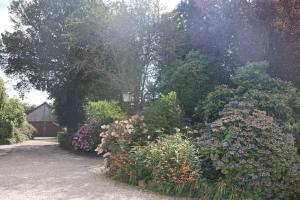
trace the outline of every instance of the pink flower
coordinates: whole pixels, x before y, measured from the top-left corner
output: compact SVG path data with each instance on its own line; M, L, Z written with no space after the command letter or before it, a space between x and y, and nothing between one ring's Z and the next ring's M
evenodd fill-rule
M132 124L127 124L126 127L126 129L130 129L134 127L133 126Z
M135 115L131 117L131 119L136 120L140 119L139 118L139 115Z
M119 137L118 133L114 131L111 133L111 136L115 137Z

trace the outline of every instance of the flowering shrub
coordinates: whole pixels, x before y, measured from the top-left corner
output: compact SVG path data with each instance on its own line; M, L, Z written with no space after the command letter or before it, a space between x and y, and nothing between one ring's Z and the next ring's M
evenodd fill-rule
M245 196L248 192L252 195L258 195L259 198L274 199L279 197L288 198L291 193L289 190L290 183L294 181L294 178L300 175L299 172L294 171L297 175L289 175L296 160L296 150L294 146L294 139L292 135L283 133L274 121L272 117L267 116L265 112L254 109L252 105L236 101L225 106L225 110L221 113L222 117L210 125L211 131L202 136L199 140L199 148L201 153L205 159L210 159L214 167L223 174L224 184L228 187L235 186L235 192Z
M78 150L87 152L92 150L92 145L88 142L88 138L87 138L90 132L93 130L94 126L89 124L85 124L87 125L83 125L73 136L72 141L72 145L75 150Z
M176 135L163 137L156 141L148 143L142 143L136 142L138 137L134 137L136 131L132 123L134 124L141 119L136 118L132 118L127 121L116 122L109 126L103 126L107 131L101 134L102 138L102 143L97 149L98 153L109 152L104 154L107 169L109 173L113 178L131 183L136 185L142 181L149 187L160 192L176 195L190 194L192 196L202 192L199 188L201 184L199 183L201 171L194 147L189 141L182 138L182 134L178 133Z
M237 87L236 89L230 88L226 86L217 87L213 92L209 93L205 101L203 102L199 102L197 113L201 122L211 122L220 118L219 113L223 110L225 105L229 103L232 99L250 102L259 110L266 111L267 115L273 117L275 120L285 131L293 134L296 140L296 144L300 154L300 92L292 84L269 76L267 72L268 66L267 62L260 62L256 63L251 63L242 68L238 69L231 79Z
M145 124L143 122L143 117L136 115L130 118L130 119L122 121L116 121L109 125L102 125L101 128L105 131L100 134L101 139L101 143L96 150L97 154L101 154L104 152L110 152L113 154L128 153L131 147L135 145L144 144L153 137L149 134Z
M191 142L183 138L181 133L177 132L177 134L172 136L168 136L160 138L157 142L153 142L146 146L142 147L138 147L133 151L136 155L140 156L145 159L141 162L146 163L146 169L151 171L151 177L149 181L149 187L154 189L160 192L175 195L182 195L199 196L198 192L201 192L201 184L199 183L201 175L201 170L199 166L200 161L198 160L196 151L194 147Z

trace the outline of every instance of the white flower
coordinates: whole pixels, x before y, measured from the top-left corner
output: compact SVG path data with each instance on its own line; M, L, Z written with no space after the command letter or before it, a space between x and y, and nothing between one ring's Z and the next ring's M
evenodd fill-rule
M104 154L103 157L106 158L112 155L111 154L111 153L108 152Z
M102 125L101 128L104 129L109 129L110 126L108 125Z

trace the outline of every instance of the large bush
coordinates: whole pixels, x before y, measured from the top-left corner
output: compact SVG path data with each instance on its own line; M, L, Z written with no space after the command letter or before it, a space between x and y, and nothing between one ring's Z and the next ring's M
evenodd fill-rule
M58 133L58 142L60 147L64 149L71 150L73 150L72 142L73 134L65 132L60 132L62 133Z
M15 133L16 142L19 143L20 143L33 138L33 136L36 131L36 130L32 125L27 122L24 122L20 127L16 128L15 127L15 131L14 135Z
M129 144L125 145L123 142L132 140L119 136L124 139L115 136L118 141L118 145L110 140L105 139L101 145L101 153L103 147L106 146L105 150L109 152L104 155L106 158L106 167L110 176L111 176L115 179L146 187L162 193L174 195L181 195L198 196L204 194L200 182L201 170L199 166L199 161L194 147L191 142L183 138L182 134L178 133L174 135L162 137L161 138L146 145L130 146Z
M116 121L109 125L104 125L100 127L104 130L100 135L101 139L101 143L98 147L96 151L100 154L104 152L109 152L116 155L121 153L125 153L129 152L132 147L136 145L142 145L148 143L146 142L155 139L152 134L148 130L143 122L143 118L137 115L130 117L130 119L121 121Z
M16 143L16 140L14 136L14 127L13 123L5 119L1 118L0 119L0 144L11 144Z
M8 99L4 106L3 113L4 114L6 119L12 122L13 122L16 127L20 127L26 120L26 115L25 110L23 106L18 100L14 99Z
M4 84L2 80L0 78L0 144L11 144L24 141L30 139L35 130L26 120L26 116L24 107L23 106L18 100L14 99L9 99L6 94Z
M197 158L197 154L195 149L191 142L183 138L182 134L178 133L176 135L163 137L155 142L153 142L146 146L135 147L129 155L134 164L138 164L134 169L133 174L137 173L137 178L140 180L145 180L144 174L148 174L150 175L146 181L148 187L159 192L172 195L199 196L204 193L200 183L201 171L200 161ZM143 168L139 167L143 164ZM143 171L140 169L146 169Z
M97 101L95 102L88 102L84 108L86 121L87 123L96 124L107 124L117 120L122 120L126 119L126 116L124 112L123 113L117 102L111 101L112 102L106 101Z
M234 89L229 88L225 85L220 85L222 86L217 86L214 91L209 93L205 101L199 102L199 104L197 108L197 118L201 121L209 122L215 120L219 118L219 113L229 101L230 99L234 98L235 94L236 93Z
M300 191L294 187L295 183L300 184L298 179L296 180L299 175L299 170L294 170L296 163L296 149L294 145L294 139L292 135L287 133L283 133L272 117L267 116L266 112L255 109L251 104L236 101L226 106L221 114L221 118L210 124L211 129L199 139L199 149L204 159L211 161L214 168L222 174L220 177L226 188L231 190L236 195L237 190L241 198L270 199L287 199Z
M202 102L206 98L207 94L213 90L215 86L221 83L224 75L224 71L215 63L213 59L207 57L198 53L200 52L191 51L186 57L183 61L178 61L175 65L171 70L165 77L162 84L162 89L164 93L174 91L177 93L177 96L186 114L190 115L194 114L194 110L198 102Z
M70 149L78 151L89 152L93 152L100 143L102 139L98 136L101 132L101 125L111 123L117 120L122 120L126 118L126 114L122 111L117 102L111 101L97 101L95 102L89 102L85 105L84 109L85 113L86 124L80 127L75 133L71 134L63 134L60 141L62 142L61 146ZM65 144L69 142L72 144Z
M297 146L300 147L300 142L299 138L300 132L300 92L294 87L290 83L271 77L267 74L268 64L267 62L260 62L256 63L251 63L244 67L238 70L232 78L232 81L236 84L237 88L235 89L226 87L226 86L219 87L214 91L209 94L205 102L198 105L198 116L200 116L200 121L211 122L219 118L219 112L223 109L225 104L235 100L251 102L255 107L261 110L266 111L268 115L272 116L279 124L282 127L287 131L295 136L297 140Z
M165 133L173 133L175 128L179 128L181 126L181 122L182 112L178 102L176 93L175 92L171 92L166 95L162 95L160 99L150 105L148 110L145 114L145 118L144 120L151 132L163 129Z

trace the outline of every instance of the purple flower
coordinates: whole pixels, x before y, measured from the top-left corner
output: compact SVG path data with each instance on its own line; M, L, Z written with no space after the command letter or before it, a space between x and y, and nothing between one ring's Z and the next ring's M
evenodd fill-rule
M234 156L235 155L235 151L231 150L229 151L231 152L229 152L231 156Z
M254 181L258 179L258 176L256 175L251 175L251 179Z
M86 136L90 133L93 128L93 126L89 124L87 124L83 126L74 134L72 141L72 145L75 150L91 151L92 149L91 145L90 145L86 139Z
M225 142L222 142L221 147L227 148L228 146L229 148L229 143L227 141L223 141Z
M231 100L230 102L229 100L229 104L232 106L236 106L239 105L239 101L235 100Z

